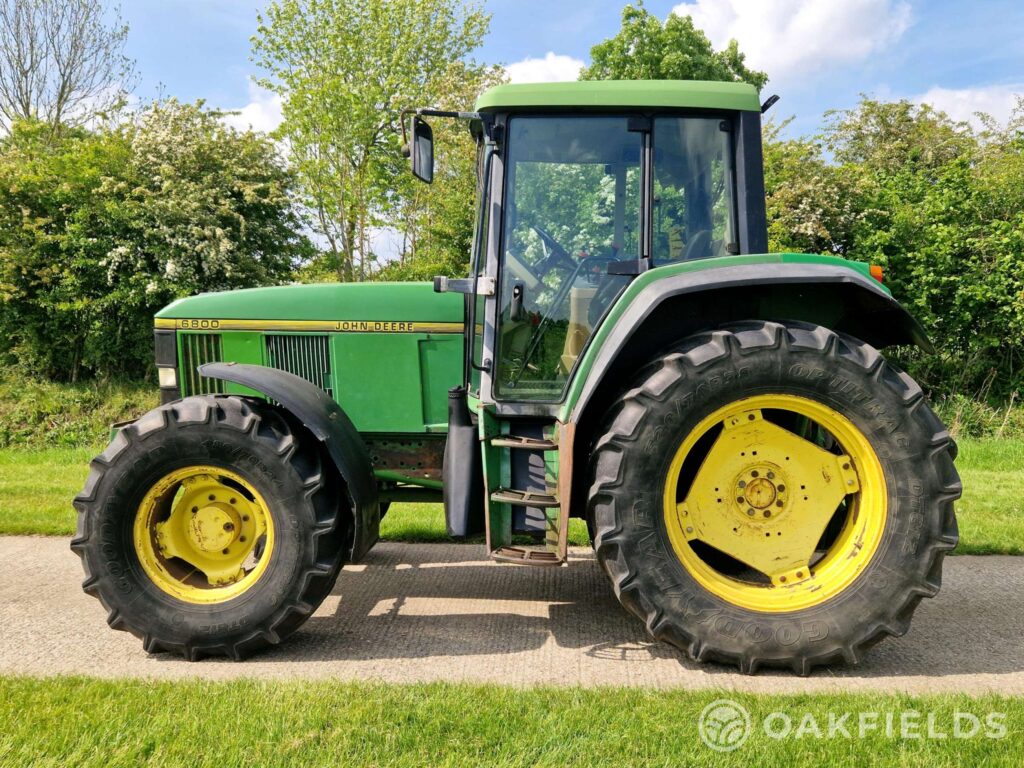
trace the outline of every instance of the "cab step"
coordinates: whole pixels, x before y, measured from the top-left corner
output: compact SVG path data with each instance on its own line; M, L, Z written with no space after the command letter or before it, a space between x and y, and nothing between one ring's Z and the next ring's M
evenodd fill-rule
M554 494L507 488L498 488L490 497L491 501L520 506L542 508L556 508L561 505L558 499Z
M556 443L550 440L529 437L508 435L501 435L503 436L491 438L490 444L495 447L539 451L550 451L557 450L558 447Z
M542 547L518 546L504 546L491 553L492 558L499 561L535 566L560 566L566 561L556 552Z

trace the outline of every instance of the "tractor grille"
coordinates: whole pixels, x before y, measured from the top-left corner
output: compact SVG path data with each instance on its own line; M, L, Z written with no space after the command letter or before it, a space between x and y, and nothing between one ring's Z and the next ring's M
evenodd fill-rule
M196 369L202 364L223 361L222 340L220 334L196 334L184 333L182 337L181 349L182 353L181 369L182 375L182 395L187 396L200 394L223 393L225 384L219 380L200 376Z
M268 335L266 337L267 361L269 366L295 374L315 385L332 396L330 355L327 335Z

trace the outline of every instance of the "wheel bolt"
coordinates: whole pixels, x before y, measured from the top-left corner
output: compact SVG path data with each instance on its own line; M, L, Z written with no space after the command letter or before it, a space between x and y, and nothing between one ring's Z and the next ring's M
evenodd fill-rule
M778 500L777 502L776 500L776 506L780 508L783 506L783 502L782 500Z
M767 474L767 478L770 479L774 479L775 476L773 472L769 471Z
M753 478L757 478L759 475L758 471L756 470L752 471L751 470L751 475Z
M779 578L779 580L781 583L785 583L787 580L785 576L783 576Z
M234 530L234 524L231 522L228 522L224 523L223 528L225 531L229 532Z
M742 496L738 496L737 498L737 502L741 504L744 502L744 497Z
M243 515L242 517L242 521L244 522L248 522L249 520L249 516L247 515Z
M772 517L771 516L771 512L770 510L766 510L763 512L763 516L766 518Z
M739 489L740 488L744 488L746 486L746 482L744 480L740 480L738 484Z
M246 536L243 535L239 537L239 541L241 542L245 542L246 540Z
M778 493L779 491L780 493L785 491L785 486L781 484L777 486Z
M754 516L755 512L753 508L748 508L747 512L748 516Z
M225 548L226 549L222 550L222 554L226 555L229 554L229 549Z

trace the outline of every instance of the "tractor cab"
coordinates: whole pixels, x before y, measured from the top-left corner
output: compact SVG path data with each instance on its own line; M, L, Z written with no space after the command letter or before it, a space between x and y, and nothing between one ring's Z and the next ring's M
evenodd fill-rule
M467 344L467 384L470 390L495 403L556 403L561 401L584 348L621 292L634 277L654 267L766 250L760 147L760 106L755 88L743 83L611 82L500 85L483 94L470 118L478 144L478 220L471 267L476 280L439 282L438 289L466 290L473 298L474 344ZM444 113L423 110L413 119L413 170L422 180L432 179L433 152L423 115ZM739 198L762 201L740 216Z

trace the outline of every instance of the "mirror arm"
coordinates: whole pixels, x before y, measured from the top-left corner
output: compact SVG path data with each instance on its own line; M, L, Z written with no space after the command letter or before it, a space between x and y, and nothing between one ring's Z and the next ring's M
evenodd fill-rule
M400 123L402 134L402 149L403 153L407 158L409 155L409 146L406 124L406 119L409 115L418 116L447 117L452 118L473 120L483 118L482 113L474 112L448 111L425 108L405 108L400 113Z

